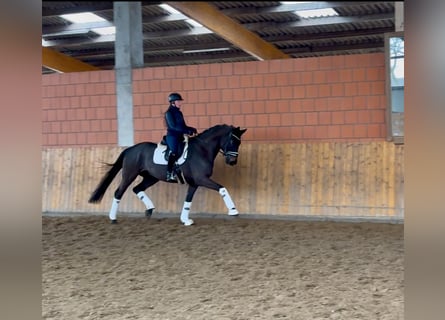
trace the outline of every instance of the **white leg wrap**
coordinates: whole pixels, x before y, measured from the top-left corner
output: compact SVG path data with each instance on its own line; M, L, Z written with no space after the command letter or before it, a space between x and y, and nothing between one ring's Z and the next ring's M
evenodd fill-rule
M118 200L115 198L113 198L113 200L111 208L109 214L109 218L112 220L116 220L118 208L120 200Z
M141 192L137 193L137 197L143 202L146 207L147 210L155 208L153 203L146 193L143 191L139 191Z
M191 206L192 203L190 202L185 201L183 206L181 214L180 219L183 224L187 226L191 225L195 222L191 219L189 219L189 214Z
M231 215L238 215L238 211L236 208L234 203L231 198L229 193L225 187L219 189L219 192L223 199L225 203L225 204L229 211L228 214Z

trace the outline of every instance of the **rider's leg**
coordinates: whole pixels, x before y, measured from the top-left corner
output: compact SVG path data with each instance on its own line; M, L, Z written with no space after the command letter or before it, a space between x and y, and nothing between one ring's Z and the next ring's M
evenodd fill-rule
M172 152L170 152L167 167L167 177L166 175L167 181L172 181L176 182L176 177L173 168L174 164L176 160L176 154L175 154Z
M178 154L178 147L179 145L177 137L169 135L166 136L166 141L170 150L170 152L167 167L167 174L166 178L168 182L177 182L175 174L173 168L175 162Z

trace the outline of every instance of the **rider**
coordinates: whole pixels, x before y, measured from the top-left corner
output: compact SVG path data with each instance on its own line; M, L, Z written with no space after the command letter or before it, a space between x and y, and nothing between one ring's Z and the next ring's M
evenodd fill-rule
M180 144L183 139L184 134L188 135L192 135L197 133L196 128L192 127L186 125L183 115L180 109L183 99L180 94L175 92L168 95L169 107L165 113L165 121L167 128L166 142L170 150L167 167L167 178L166 176L168 182L176 182L176 175L173 171L173 166L179 155L179 150Z

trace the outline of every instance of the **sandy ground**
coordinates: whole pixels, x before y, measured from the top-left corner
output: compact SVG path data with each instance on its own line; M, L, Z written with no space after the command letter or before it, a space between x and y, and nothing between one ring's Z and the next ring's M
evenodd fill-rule
M44 319L162 319L222 319L226 320L275 319L313 320L318 319L381 319L396 320L404 318L404 268L403 224L280 221L244 219L240 218L226 219L194 218L196 225L188 227L181 225L178 219L120 217L119 224L112 226L106 216L71 217L42 216L42 314Z

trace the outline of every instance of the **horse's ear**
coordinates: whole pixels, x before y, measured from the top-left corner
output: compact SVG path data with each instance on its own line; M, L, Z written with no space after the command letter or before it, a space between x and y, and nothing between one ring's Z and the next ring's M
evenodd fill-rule
M244 134L247 130L247 128L241 129L239 126L235 128L234 126L234 128L235 132L239 133L239 137L241 137L243 133Z

